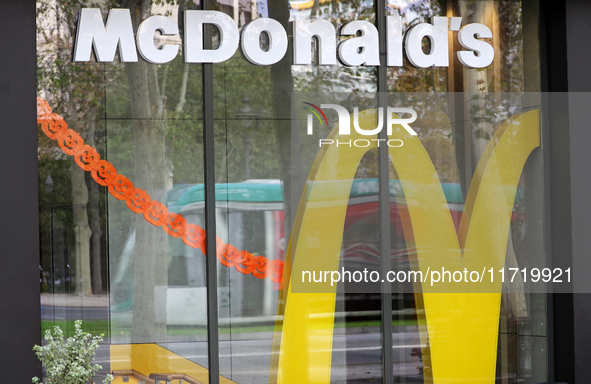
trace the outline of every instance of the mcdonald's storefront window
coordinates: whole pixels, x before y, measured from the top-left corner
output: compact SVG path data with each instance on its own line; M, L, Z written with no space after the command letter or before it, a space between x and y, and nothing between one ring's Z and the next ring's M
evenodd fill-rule
M551 381L548 298L538 280L558 278L547 265L545 172L538 2L527 0L361 0L234 0L98 2L81 6L79 1L58 0L37 3L38 143L42 330L58 325L71 335L75 320L82 319L86 330L106 336L97 356L100 380L110 372L114 383L171 382L210 383L535 383ZM559 270L563 278L572 271Z

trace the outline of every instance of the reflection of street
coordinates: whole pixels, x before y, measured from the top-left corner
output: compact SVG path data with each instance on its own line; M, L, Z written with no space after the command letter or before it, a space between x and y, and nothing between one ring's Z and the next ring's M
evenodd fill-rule
M94 295L90 296L80 295L56 294L41 294L41 320L75 320L79 319L86 320L108 320L108 307L109 303L107 295Z
M381 336L377 328L365 329L360 327L347 329L348 334L344 334L344 329L339 329L333 340L333 356L332 383L362 383L381 382ZM224 340L220 340L220 368L221 374L241 384L257 384L268 381L269 369L271 362L273 332L258 332L256 333L240 333L229 335L220 335ZM423 382L422 376L418 376L418 368L421 363L419 358L411 355L412 349L420 347L419 336L415 327L405 326L394 327L395 331L392 336L393 344L393 365L394 377L403 378L408 382ZM181 342L159 343L170 350L201 365L207 366L207 343Z
M365 383L380 382L382 376L381 353L381 334L379 328L374 326L361 327L335 328L333 343L333 356L332 383ZM269 369L271 362L273 332L242 332L238 329L232 333L220 333L220 362L221 374L241 384L257 384L268 381ZM59 294L43 294L41 298L43 320L69 320L82 319L88 321L99 320L109 322L108 296L104 295L84 296ZM415 326L395 326L392 336L393 346L393 370L395 378L404 378L406 383L423 382L422 377L418 375L418 367L422 364L418 356L411 356L412 349L420 347L419 333ZM179 355L203 366L207 366L207 344L205 335L174 335L168 334L168 343L158 343ZM104 368L102 373L106 374L109 366L108 347L103 345L97 353L97 363L102 364ZM118 335L111 335L111 344L128 343L127 337L119 339ZM200 341L181 341L187 338Z

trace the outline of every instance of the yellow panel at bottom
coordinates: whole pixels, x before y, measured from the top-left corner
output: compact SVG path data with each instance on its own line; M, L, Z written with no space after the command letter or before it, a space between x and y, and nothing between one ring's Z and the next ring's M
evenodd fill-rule
M126 370L132 369L148 377L152 373L183 373L205 383L209 383L208 373L208 369L187 359L156 344L149 343L147 344L134 344L110 345L110 357L111 371ZM220 376L220 383L225 384L236 384L235 382L224 377ZM122 377L118 377L112 382L116 384L122 383ZM138 383L130 377L130 383Z

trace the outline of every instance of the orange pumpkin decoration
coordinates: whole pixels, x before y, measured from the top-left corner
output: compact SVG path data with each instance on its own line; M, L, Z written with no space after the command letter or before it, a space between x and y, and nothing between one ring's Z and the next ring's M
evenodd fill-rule
M234 262L235 268L238 272L245 274L250 274L253 269L254 260L254 256L250 253L246 251L239 251L237 256Z
M39 119L43 131L49 138L53 140L57 140L58 136L63 132L65 132L68 128L67 124L63 118L57 114L51 113L46 115Z
M100 155L96 149L89 145L84 145L75 153L75 161L80 168L86 171L90 171L96 164L100 159Z
M200 248L202 252L206 254L206 234L204 229L194 223L188 223L180 214L169 212L163 204L157 201L151 201L150 196L143 190L136 188L130 180L122 175L118 175L114 166L110 163L101 159L95 148L84 144L83 140L77 132L67 128L67 124L61 116L51 112L51 108L45 100L37 98L37 115L43 131L50 139L57 140L60 147L66 154L75 156L75 161L81 169L91 172L92 177L99 185L108 186L110 192L116 199L125 200L129 209L136 213L144 215L145 220L154 225L161 226L166 233L174 237L182 237L182 241L187 245L194 248ZM280 260L269 261L265 256L255 256L246 251L239 251L236 247L225 243L216 235L216 255L222 264L228 267L235 267L237 271L246 274L250 273L254 276L262 279L268 277L275 282L281 283L284 269L284 262Z
M148 194L143 190L138 188L134 188L126 200L126 204L129 209L138 214L143 214L150 204L151 200Z
M78 133L70 129L65 130L67 131L62 131L58 136L58 144L65 153L69 155L73 155L84 145L84 141Z
M116 170L113 165L105 160L99 160L91 170L91 175L94 180L99 184L103 186L108 186L114 179L117 174Z
M280 283L282 279L284 266L284 262L282 260L276 259L274 260L273 260L268 263L267 274L271 281L278 283Z
M253 258L253 260L252 275L258 278L263 279L265 279L268 260L266 257L262 256L257 256Z
M218 252L218 258L221 263L225 266L230 267L234 267L234 262L238 254L238 249L235 247L229 244L225 244L222 249L222 252Z
M180 215L171 211L165 218L164 225L163 223L162 227L164 231L171 236L176 238L180 237L184 234L185 230L186 220Z
M51 113L53 111L52 110L47 101L43 99L38 97L37 100L37 115L38 117L46 115Z
M145 220L154 225L159 226L163 225L169 212L167 207L163 204L153 199L148 206L148 208L144 212L144 216Z
M108 187L110 192L112 196L119 200L126 200L130 195L134 189L134 185L129 179L122 175L117 174L110 183Z
M193 248L200 248L204 255L206 253L205 242L205 230L201 227L193 223L187 223L185 227L185 232L182 237L182 241L187 245Z

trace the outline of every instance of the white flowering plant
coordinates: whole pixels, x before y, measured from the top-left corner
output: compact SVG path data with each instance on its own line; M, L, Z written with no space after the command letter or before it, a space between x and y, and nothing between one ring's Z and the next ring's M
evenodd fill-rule
M75 323L75 332L72 337L64 338L64 334L59 326L55 326L53 333L49 330L46 331L44 338L47 344L43 346L35 345L33 349L45 368L45 378L43 381L37 377L32 378L33 383L54 384L84 384L93 383L92 377L102 368L99 364L93 364L93 360L95 352L103 338L104 335L94 336L82 330L82 321L78 319ZM102 382L108 384L113 378L110 374Z

